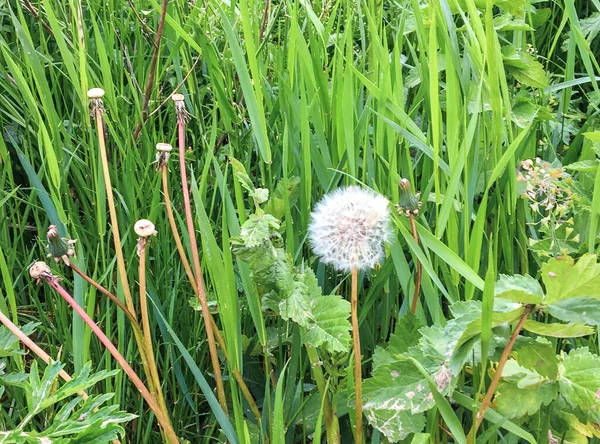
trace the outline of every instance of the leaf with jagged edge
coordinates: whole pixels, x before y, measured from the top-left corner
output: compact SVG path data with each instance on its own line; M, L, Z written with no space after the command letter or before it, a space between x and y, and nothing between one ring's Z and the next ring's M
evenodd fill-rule
M351 338L349 331L351 326L348 320L350 313L350 303L338 296L333 295L319 297L313 300L310 305L313 319L313 323L303 330L303 341L316 347L322 347L331 353L343 352L347 352L350 346Z
M563 361L561 365L561 377L559 380L561 396L571 408L575 409L583 413L588 420L596 423L600 423L600 357L591 353L586 346L571 351L568 355L563 352L562 355Z
M587 336L594 333L594 328L587 325L571 323L570 324L550 323L544 323L529 319L523 324L523 329L539 335L562 338L571 338Z
M15 345L20 341L13 333L4 326L0 326L0 358L12 356L20 355L24 354L24 351ZM41 324L38 322L31 322L24 325L19 329L26 335L31 335L37 326Z
M548 306L548 312L554 317L563 321L592 325L600 325L600 299L587 297L576 297L558 301Z
M287 194L287 201L292 209L297 202L299 195L299 191L298 186L300 182L300 178L296 176L293 176L287 179L281 179L272 193L268 201L263 207L264 212L272 215L276 218L281 220L285 216L286 196Z
M553 380L557 378L558 374L558 367L559 361L554 348L549 340L539 337L535 339L529 337L519 336L511 352L511 355L519 365L531 370L535 371L542 376Z
M537 280L530 276L516 275L501 275L495 286L495 296L501 298L506 299L523 304L538 304L542 303L544 297L544 293L542 288Z
M502 49L504 66L508 72L510 72L518 82L536 88L547 88L549 84L548 77L543 65L539 62L527 52L518 50L513 46L504 46Z
M425 417L423 413L434 406L435 402L429 388L427 381L410 361L394 361L377 367L373 370L372 377L367 379L363 383L363 411L370 424L386 436L389 441L396 442L406 438L409 434L421 432L425 425Z
M558 393L558 384L554 381L547 380L539 384L525 388L518 387L518 383L503 381L497 387L493 405L494 409L500 414L509 418L518 418L537 413L542 405L546 406L552 402L556 397ZM530 377L534 372L530 372L522 378Z
M542 279L546 288L545 304L549 305L562 300L579 297L600 298L600 264L597 263L597 255L585 254L576 262L572 257L564 256L558 259L551 259L542 266Z
M246 248L251 248L259 246L270 239L272 231L279 229L279 221L269 214L264 214L260 215L252 214L245 223L241 227L240 236L243 240Z

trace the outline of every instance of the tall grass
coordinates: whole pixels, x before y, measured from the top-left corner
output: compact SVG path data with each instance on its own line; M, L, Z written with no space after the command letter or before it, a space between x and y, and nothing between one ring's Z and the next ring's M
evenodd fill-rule
M150 73L162 6L157 0L22 1L0 3L0 241L0 310L20 324L32 319L42 322L38 339L51 356L60 355L72 374L90 359L96 368L110 370L115 364L79 318L45 288L37 288L27 279L26 266L45 255L43 238L48 224L55 224L63 235L77 240L75 265L124 301L125 294L112 245L102 167L85 94L89 87L102 86L105 92L108 159L129 282L136 280L136 237L130 227L141 217L154 221L159 233L148 252L146 277L152 340L175 432L192 442L207 442L216 437L250 443L256 437L283 437L291 443L310 439L321 407L299 338L281 318L265 317L247 265L231 255L229 238L238 235L249 211L242 186L235 179L227 158L240 160L257 186L273 190L280 179L300 178L297 205L284 195L285 243L298 265L314 267L324 293L349 294L349 280L333 289L332 271L314 260L305 240L311 209L324 193L344 184L363 183L398 203L400 178L407 178L424 202L415 223L420 243L415 242L409 218L398 219L398 237L389 245L388 258L376 272L358 276L365 289L360 300L360 331L365 377L374 348L388 339L396 318L410 310L417 262L422 264L421 294L416 315L425 323L444 322L448 302L483 298L485 272L537 274L538 258L527 251L528 237L537 237L536 229L526 224L530 217L514 186L518 161L539 155L571 161L590 159L591 148L583 133L598 127L599 39L588 41L580 21L600 11L599 0L544 0L518 18L533 26L505 31L495 21L503 1L438 0L421 9L419 0L305 1L169 1L145 121L138 138L133 132L145 112L144 88ZM218 307L216 317L231 359L222 366L231 406L227 417L210 390L215 386L203 319L173 240L163 202L161 179L152 166L157 142L177 143L176 118L169 97L176 90L182 94L192 118L186 130L188 176L208 300ZM93 317L129 362L140 362L125 315L78 275L56 268L78 303ZM140 416L128 429L131 442L160 442L160 434L134 387L122 375L102 381L104 391L117 391L115 402ZM551 80L547 88L520 86L503 61L502 47L512 44L525 50L530 43ZM235 368L241 373L265 418L260 429L232 374ZM170 194L187 257L191 254L180 192ZM345 400L338 401L343 443L350 441L350 415L345 415ZM590 232L598 232L600 200L597 192L591 204ZM528 99L539 114L522 117L517 98ZM463 403L457 414L465 421L475 414ZM548 108L557 124L549 125L541 114ZM178 189L177 174L168 175L169 187ZM431 420L427 431L438 437L437 421ZM598 247L592 239L586 247L592 252Z

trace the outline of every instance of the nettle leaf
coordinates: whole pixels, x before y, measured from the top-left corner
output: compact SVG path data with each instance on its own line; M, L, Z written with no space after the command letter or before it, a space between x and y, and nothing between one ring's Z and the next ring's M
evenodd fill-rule
M554 303L548 307L548 312L557 319L568 322L573 322L592 325L600 325L600 299L598 299L587 297L577 297L563 300Z
M516 275L511 276L505 275L501 275L495 286L495 296L523 304L538 304L542 303L544 296L543 289L537 280L530 276Z
M276 230L280 228L279 221L269 214L264 214L260 215L252 214L241 228L240 236L245 244L245 248L252 248L260 245L270 239L272 230Z
M370 424L384 434L390 442L396 442L406 438L409 434L421 432L425 425L425 415L421 413L435 406L432 394L429 390L427 381L411 362L398 360L377 367L373 371L372 377L367 379L363 383L363 410Z
M573 323L569 324L548 323L548 324L529 319L524 324L523 328L526 330L539 335L562 338L570 338L587 336L594 333L594 328L586 325Z
M402 354L407 352L411 347L415 346L419 343L420 337L419 329L423 326L418 318L413 314L409 312L398 320L395 329L388 342L387 349L381 347L377 347L373 356L373 363L374 367L388 363L399 359Z
M324 346L329 352L347 352L350 346L351 337L349 332L350 326L348 319L350 315L350 303L338 296L333 295L331 296L325 296L314 299L311 304L311 310L314 316L313 323L304 331L304 342L312 345L316 347Z
M506 46L502 48L504 67L514 76L517 81L524 85L542 89L548 87L549 81L546 73L542 64L534 59L531 55L524 51L518 50L512 46Z
M561 300L578 297L583 297L600 298L600 266L597 262L597 256L592 254L585 254L575 263L574 259L568 256L552 259L542 266L542 279L546 288L546 293L545 304L551 304Z
M561 377L559 381L561 396L570 407L581 412L589 421L600 422L600 357L591 353L587 347L582 347L571 351L568 355L562 354L563 361L561 367Z
M555 350L551 343L547 339L541 338L534 339L529 337L519 336L511 353L511 355L516 361L520 365L530 370L535 371L544 377L554 380L558 375L558 367L559 361L556 355Z

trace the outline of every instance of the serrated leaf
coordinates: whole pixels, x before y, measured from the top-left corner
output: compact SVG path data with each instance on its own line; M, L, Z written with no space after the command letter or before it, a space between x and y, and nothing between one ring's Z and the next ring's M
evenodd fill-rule
M595 160L584 160L569 164L564 167L565 169L583 172L590 173L596 173L600 164Z
M520 388L517 384L510 382L502 381L498 386L494 400L493 406L500 414L509 418L523 417L527 415L533 415L539 410L542 405L547 405L555 399L558 393L558 384L555 382L546 382L529 389Z
M349 332L351 324L347 321L350 316L350 303L337 295L317 297L311 304L311 309L313 316L313 322L304 332L304 342L312 345L316 347L323 347L332 353L348 352L350 345L351 337Z
M370 424L381 432L392 442L396 442L406 438L409 434L421 432L425 425L425 416L421 413L433 407L435 403L426 380L414 366L413 364L407 361L396 361L391 363L380 366L373 371L373 376L365 380L363 384L363 411Z
M505 275L501 275L495 286L495 295L500 298L509 300L523 304L538 304L542 303L544 297L544 293L538 281L530 276L515 275L511 276Z
M548 306L548 312L557 319L568 322L573 322L592 325L600 325L600 299L585 297L577 297L558 301Z
M556 379L558 375L558 360L554 348L550 342L543 338L539 338L535 339L527 337L520 336L515 344L510 355L515 358L518 364L530 370L532 370L549 379Z
M542 279L546 288L545 304L551 304L561 300L578 297L583 297L600 298L600 266L597 262L597 256L590 254L584 254L576 263L572 257L566 256L556 259L550 259L547 263L542 266Z
M507 313L492 313L492 328L505 324L514 322L521 317L525 309L524 306ZM456 349L458 349L468 341L481 333L482 321L480 317L470 322L466 327L456 345Z
M511 46L505 46L502 50L504 57L504 66L515 78L519 82L524 85L542 89L549 87L549 81L543 65L526 52L518 50Z
M279 229L279 221L269 214L264 214L260 215L252 214L241 228L240 235L244 243L246 248L251 248L259 246L266 241L270 239L272 230L275 229Z
M0 358L19 355L24 353L24 351L17 347L19 340L13 333L4 326L0 326ZM26 336L32 334L36 327L41 324L38 322L31 322L21 327L20 329Z
M573 324L543 323L529 319L524 324L523 328L526 330L539 335L562 338L570 338L587 336L593 334L595 330L591 327L586 325L571 323Z
M403 317L398 320L394 332L390 337L387 348L377 347L373 356L373 363L374 367L398 360L401 354L408 352L411 347L418 345L421 336L419 330L422 326L421 322L414 314L407 312Z
M513 31L517 30L528 31L534 30L522 19L514 18L512 14L508 13L504 13L495 17L493 21L494 27L497 31Z
M563 359L561 377L559 381L561 396L570 407L579 411L586 415L590 421L599 422L600 418L600 357L591 353L586 346L582 348L572 350L568 355L563 354Z
M283 179L279 181L268 202L263 207L264 212L268 213L281 220L285 215L286 199L290 207L294 206L298 200L299 194L298 186L300 182L300 178L294 176L287 179Z

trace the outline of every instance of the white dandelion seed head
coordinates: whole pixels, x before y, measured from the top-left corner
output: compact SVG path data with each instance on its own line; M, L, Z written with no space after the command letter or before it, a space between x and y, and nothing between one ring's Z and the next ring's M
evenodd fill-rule
M384 243L389 240L391 233L389 203L386 198L369 190L353 186L346 188L340 188L326 195L316 206L311 215L311 221L309 225L309 238L313 251L319 256L324 263L329 264L341 271L350 271L354 268L361 269L373 268L384 256Z

